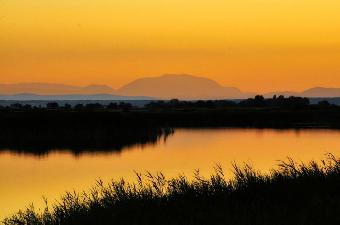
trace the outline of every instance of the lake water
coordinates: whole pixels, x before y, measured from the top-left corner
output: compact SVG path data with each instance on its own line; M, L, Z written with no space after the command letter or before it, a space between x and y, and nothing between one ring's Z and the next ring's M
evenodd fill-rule
M119 152L100 152L76 154L66 151L55 150L45 155L36 155L21 153L16 153L10 150L1 150L0 155L0 219L23 208L32 202L39 208L43 204L42 196L47 197L50 202L56 200L66 191L79 191L86 190L92 186L98 178L108 181L123 177L128 180L135 180L134 171L143 172L148 171L153 172L162 171L168 178L180 174L192 175L195 169L200 169L201 173L207 176L213 171L213 167L218 163L222 165L226 173L231 176L231 162L241 163L245 162L250 163L257 169L267 172L278 164L277 160L282 160L288 156L298 161L321 160L327 152L340 156L340 131L336 130L305 129L299 130L247 129L176 129L173 135L169 136L166 140L162 139L157 143L142 146L138 145L124 149Z

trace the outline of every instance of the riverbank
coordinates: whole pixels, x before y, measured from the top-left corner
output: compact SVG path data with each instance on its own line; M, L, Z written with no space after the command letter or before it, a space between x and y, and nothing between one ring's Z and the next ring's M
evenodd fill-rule
M166 137L172 133L175 128L183 128L225 127L246 128L272 128L279 129L294 128L298 129L311 128L340 129L340 107L331 107L309 106L301 108L255 107L239 107L231 106L219 108L194 108L186 107L182 108L152 109L138 108L126 110L118 109L51 109L44 108L40 109L8 109L0 110L0 123L2 128L0 132L0 149L9 149L17 151L24 151L39 154L45 153L51 149L69 149L76 153L93 149L105 151L120 151L122 148L136 144L156 143L161 137Z
M340 128L340 107L336 106L321 106L311 105L302 107L249 107L243 106L203 107L192 107L188 106L176 108L132 108L126 109L92 108L58 108L54 109L42 108L23 108L19 109L11 108L0 110L0 121L8 130L12 129L15 130L23 128L38 129L88 129L96 128L103 129L110 127L110 129L126 127L134 128L137 127L243 127L266 128L290 128L317 127Z
M292 128L296 129L315 128L340 129L340 107L334 106L308 106L300 108L282 107L250 107L228 106L209 108L194 108L186 106L181 108L155 108L111 109L105 108L83 109L66 108L49 109L45 108L37 109L6 109L0 110L0 123L3 127L0 131L0 149L7 149L30 152L38 154L44 153L51 149L68 149L75 152L90 151L94 149L105 151L120 150L125 147L140 144L155 143L162 137L172 134L174 129L179 128L229 127L240 128L268 128L281 129Z

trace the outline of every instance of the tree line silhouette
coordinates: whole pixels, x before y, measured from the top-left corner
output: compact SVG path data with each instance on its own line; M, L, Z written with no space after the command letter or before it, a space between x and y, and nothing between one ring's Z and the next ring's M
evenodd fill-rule
M62 105L57 102L49 102L45 105L39 105L39 106L27 104L15 103L8 106L4 106L0 105L0 109L6 109L27 110L33 110L46 109L55 110L59 109L68 110L74 109L72 110L99 110L108 109L127 110L132 109L134 108L131 103L123 102L118 103L112 102L107 105L104 105L99 103L77 104L73 106L72 105L67 103L63 105Z
M235 127L268 128L329 128L340 129L340 106L332 105L324 101L316 105L311 105L308 99L299 97L274 97L266 100L262 95L237 102L226 100L200 101L180 101L176 99L168 101L153 101L141 108L127 103L112 103L104 105L98 103L71 105L59 105L57 101L49 103L44 107L40 107L18 104L0 108L0 149L10 149L41 153L50 149L63 148L78 152L84 150L96 150L101 149L105 151L117 150L132 144L154 143L163 135L174 129L184 127Z
M277 97L275 94L272 98L265 99L262 95L258 95L253 98L249 98L245 100L242 100L238 102L230 100L209 100L205 101L201 100L195 101L180 101L177 99L173 99L169 101L154 101L146 105L146 108L214 108L233 107L237 106L242 107L304 107L310 105L310 102L308 98L298 97L291 96L287 98L281 95Z
M271 98L265 98L260 95L258 95L253 98L238 101L226 100L205 100L187 101L175 99L167 100L152 101L141 107L134 106L130 103L126 102L112 102L106 105L98 103L80 104L72 105L67 103L62 105L57 102L50 102L43 106L33 106L29 104L14 103L8 106L0 106L0 110L10 109L19 110L37 110L41 109L56 110L75 110L79 111L84 110L117 110L128 111L136 109L170 109L176 108L181 109L198 108L213 108L248 107L270 107L293 108L303 108L311 105L308 98L291 96L289 97L284 97L283 95L277 96L275 95ZM325 107L334 107L337 105L330 104L328 101L324 100L319 102L316 106Z

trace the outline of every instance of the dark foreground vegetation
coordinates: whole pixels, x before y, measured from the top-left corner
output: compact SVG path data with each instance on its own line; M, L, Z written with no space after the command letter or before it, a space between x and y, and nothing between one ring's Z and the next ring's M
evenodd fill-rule
M85 105L60 105L54 102L49 103L45 108L18 104L0 108L0 150L7 150L26 151L39 154L44 153L51 149L68 149L77 153L83 151L89 151L93 149L105 151L119 150L126 146L137 144L155 143L163 134L168 135L177 127L239 127L272 128L340 128L340 106L332 105L324 101L312 106L307 98L293 97L286 98L282 96L265 99L261 96L256 97L238 102L225 100L207 101L180 101L175 99L168 101L157 101L151 102L143 107L136 107L126 103L113 103L106 105L93 103Z
M270 174L264 175L257 172L249 166L239 167L235 165L234 170L235 177L231 180L226 179L221 168L217 166L216 173L208 179L201 177L197 171L195 175L195 179L191 181L182 176L174 179L167 179L160 173L155 175L149 174L144 176L137 174L138 182L134 184L124 182L124 180L104 184L101 180L88 194L66 193L51 209L47 208L38 212L32 206L4 220L4 225L106 225L110 224L139 225L147 224L168 225L209 225L220 224L243 225L286 225L291 224L308 225L321 224L336 225L340 224L340 159L330 155L322 163L311 162L307 164L297 164L291 160L280 163L278 169L272 170Z

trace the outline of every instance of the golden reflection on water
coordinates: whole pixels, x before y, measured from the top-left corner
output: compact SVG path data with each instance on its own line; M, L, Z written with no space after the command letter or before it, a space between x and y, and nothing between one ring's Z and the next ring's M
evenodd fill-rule
M201 173L207 176L213 171L213 167L218 163L222 165L226 173L231 177L231 162L241 163L245 162L250 163L263 172L267 172L277 164L277 160L282 160L288 156L298 161L321 160L325 153L330 152L338 156L340 152L340 131L332 130L280 130L262 129L178 129L173 136L169 137L166 142L161 142L156 145L138 146L132 147L119 153L104 153L75 155L66 151L61 152L57 151L41 157L24 154L18 154L7 151L0 152L0 218L23 208L32 202L38 208L43 205L42 196L47 197L51 203L67 190L70 191L74 190L79 191L86 190L94 184L96 179L100 178L106 181L123 177L128 180L135 180L134 171L143 172L148 171L153 172L162 171L168 178L183 173L190 176L195 169L200 169Z

